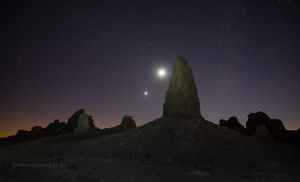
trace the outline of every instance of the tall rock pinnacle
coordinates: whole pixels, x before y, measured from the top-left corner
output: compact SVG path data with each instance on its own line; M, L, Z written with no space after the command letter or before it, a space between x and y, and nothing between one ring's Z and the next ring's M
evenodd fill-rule
M197 88L195 82L191 69L188 64L186 58L179 56L175 64L171 78L169 82L169 87L167 91L166 90L165 101L163 107L163 117L188 117L203 118L200 113L200 104L197 92Z

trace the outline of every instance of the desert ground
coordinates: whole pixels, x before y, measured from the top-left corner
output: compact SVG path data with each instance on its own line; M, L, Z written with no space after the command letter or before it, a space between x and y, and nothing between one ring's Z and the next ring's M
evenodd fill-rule
M136 128L122 132L103 135L100 130L96 129L80 133L74 133L5 146L0 149L1 168L0 173L0 181L101 181L294 181L300 181L300 146L272 141L265 141L255 136L246 136L236 131L200 119L175 119L161 118Z

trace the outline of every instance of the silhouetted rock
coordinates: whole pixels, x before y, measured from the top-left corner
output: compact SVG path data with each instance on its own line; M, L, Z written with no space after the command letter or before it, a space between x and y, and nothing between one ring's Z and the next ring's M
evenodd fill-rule
M256 128L263 125L267 125L265 124L270 120L269 116L262 112L258 112L256 113L251 113L248 115L248 119L246 123L246 127L249 132L249 133L253 134L254 133Z
M68 132L66 128L66 123L64 122L60 122L59 120L55 120L54 122L49 124L45 129L45 136L55 136L67 133Z
M77 126L78 123L77 122L80 115L80 114L85 113L85 110L83 109L81 109L77 111L68 119L67 126L68 130L72 131L73 132Z
M30 134L31 134L33 138L39 138L44 136L44 129L42 127L38 126L34 126L34 128L33 126L30 132Z
M124 130L135 128L136 128L136 125L135 120L133 120L132 116L125 115L122 119L122 121L120 125L119 126Z
M48 125L45 129L39 126L36 126L32 127L31 131L21 130L18 131L16 135L7 137L1 139L1 142L6 144L30 141L41 138L45 137L49 137L56 136L72 132L74 132L75 128L78 132L84 131L90 128L95 128L95 125L92 116L89 116L86 114L84 109L80 109L72 115L69 119L67 125L65 122L61 122L58 120L56 120Z
M166 92L165 97L165 101L163 107L163 117L189 117L202 118L200 111L200 104L197 92L197 88L195 82L191 69L188 64L186 59L180 56L179 56L175 64L171 78L169 82L169 87Z
M119 125L109 128L102 129L101 132L104 134L109 134L113 133L120 132L128 130L135 128L136 128L136 125L135 120L133 120L132 116L125 115L122 119L121 123Z
M242 132L245 130L245 127L239 123L238 119L237 118L233 116L234 117L230 117L227 121L223 119L220 120L219 123L221 126L224 126L228 128Z
M30 131L24 130L20 129L22 130L18 130L15 136L8 137L8 141L14 143L28 141L32 138L31 137Z
M273 136L277 139L278 139L282 138L285 131L285 128L281 120L277 119L272 119L266 114L262 112L258 112L256 113L252 113L248 115L248 120L246 123L246 127L249 134L253 134L256 128L264 125Z
M28 137L30 134L30 132L26 130L21 130L23 129L19 130L18 130L16 134L16 136L21 137Z
M275 135L281 135L282 132L286 130L284 126L282 121L278 119L271 119L269 122L267 128L268 126L269 131Z
M249 135L255 135L262 140L267 141L273 140L274 139L281 142L290 143L296 143L300 144L300 130L295 131L291 130L286 130L284 126L282 121L278 119L272 119L266 114L260 111L256 113L252 113L248 115L248 119L246 123L246 128L243 127L238 121L236 117L232 117L228 119L228 121L221 119L219 122L220 125L232 129L236 130L244 134ZM267 132L265 130L266 128ZM272 137L269 136L272 135Z
M32 126L31 132L36 133L42 133L43 132L43 128L40 126L34 126L33 128Z

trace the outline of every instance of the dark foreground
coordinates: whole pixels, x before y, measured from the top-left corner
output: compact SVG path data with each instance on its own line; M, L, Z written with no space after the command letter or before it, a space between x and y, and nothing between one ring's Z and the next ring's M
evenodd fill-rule
M186 120L182 119L159 119L145 125L129 131L105 135L100 134L97 130L81 133L75 133L28 142L11 145L0 148L0 181L53 181L57 182L62 181L294 181L300 181L300 146L268 141L261 141L255 137L250 137L210 122L193 119Z

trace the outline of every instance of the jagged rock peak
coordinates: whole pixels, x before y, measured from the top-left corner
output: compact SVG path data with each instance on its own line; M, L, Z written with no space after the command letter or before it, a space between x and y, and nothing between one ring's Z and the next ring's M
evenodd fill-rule
M192 117L204 119L203 118L200 113L200 104L198 96L197 89L191 68L189 66L185 57L179 56L176 61L174 66L172 75L169 82L169 87L166 92L165 97L165 101L163 107L163 117Z
M136 128L136 124L134 118L133 120L132 116L125 115L122 119L122 121L120 125L121 128L127 130L125 129L129 129Z

